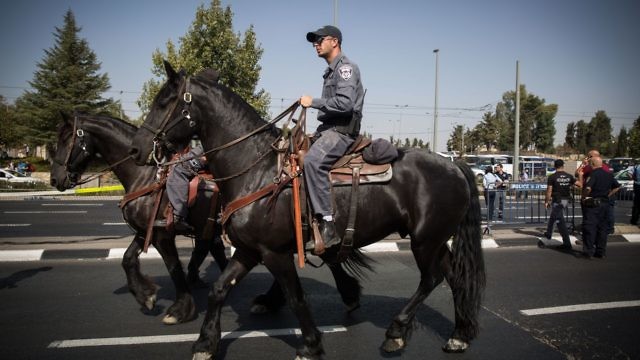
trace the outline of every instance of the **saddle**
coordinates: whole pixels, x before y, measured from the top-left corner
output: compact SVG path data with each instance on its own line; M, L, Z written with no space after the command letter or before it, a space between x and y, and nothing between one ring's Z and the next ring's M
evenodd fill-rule
M304 182L300 180L304 165L304 157L308 150L312 140L306 133L305 126L306 109L302 110L299 121L292 118L296 108L291 108L289 119L282 129L282 135L270 146L278 153L278 169L273 182L246 196L236 199L225 205L220 218L220 223L222 227L222 238L227 242L226 224L233 213L246 206L265 197L269 196L268 205L273 206L282 190L288 187L293 187L292 209L298 254L299 267L303 268L305 259L304 252L310 250L317 255L324 254L324 243L320 236L317 220L308 214L314 214L307 199ZM345 261L352 251L357 211L359 183L389 182L392 177L391 160L381 164L373 164L364 160L363 153L373 142L369 139L359 135L347 152L335 163L330 172L331 185L340 186L351 185L350 202L347 223L340 249L335 260L341 262ZM288 125L292 121L297 124L290 130Z
M373 143L370 138L359 135L347 151L332 167L329 174L332 186L351 186L350 201L347 223L341 245L336 261L341 263L347 259L353 248L353 235L355 231L359 185L365 183L379 183L391 181L392 175L392 167L390 162L379 164L374 164L366 162L363 155L364 150ZM305 134L303 126L304 121L300 121L291 132L290 141L287 147L289 151L281 158L284 170L292 176L298 176L304 168L304 158L313 139ZM320 236L317 220L308 214L314 214L307 199L304 182L300 183L300 204L291 204L295 209L296 205L301 209L298 221L302 222L302 235L306 249L312 249L313 254L320 255L324 252L324 242ZM291 159L291 152L296 154L293 158L297 160L295 165L299 168L294 169Z
M207 171L200 171L189 183L188 201L187 202L188 207L193 207L197 199L203 199L210 198L209 213L201 236L204 241L212 239L214 234L214 229L217 223L217 215L220 211L219 194L219 189L217 185L213 180L213 175ZM153 234L153 230L157 216L160 212L160 206L166 189L167 171L162 171L159 180L152 184L127 194L123 198L119 204L119 208L124 208L129 202L143 196L151 195L155 196L153 209L148 223L143 250L146 254ZM166 219L166 228L169 229L173 226L173 210L171 204L167 202L167 204L162 212Z

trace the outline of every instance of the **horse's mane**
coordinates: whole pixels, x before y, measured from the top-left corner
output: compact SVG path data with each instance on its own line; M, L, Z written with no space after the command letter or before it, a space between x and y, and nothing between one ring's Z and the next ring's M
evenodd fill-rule
M257 111L248 102L235 92L225 85L218 82L219 76L218 72L214 69L206 69L197 74L193 79L197 81L208 91L216 91L218 96L225 99L230 104L229 107L235 109L239 109L247 118L254 122L259 126L263 125L267 120L263 119ZM274 136L279 136L281 131L274 124L268 128Z

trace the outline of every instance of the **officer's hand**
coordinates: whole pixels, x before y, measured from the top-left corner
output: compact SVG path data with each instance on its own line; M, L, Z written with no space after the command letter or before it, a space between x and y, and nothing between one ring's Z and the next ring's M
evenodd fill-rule
M312 97L307 95L305 95L301 97L299 101L301 105L302 106L306 108L310 107L312 103Z

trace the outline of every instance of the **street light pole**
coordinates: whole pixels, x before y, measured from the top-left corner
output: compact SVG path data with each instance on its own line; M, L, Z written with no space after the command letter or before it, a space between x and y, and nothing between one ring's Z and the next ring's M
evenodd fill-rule
M433 143L433 147L432 149L434 152L437 151L437 136L438 114L438 78L439 56L439 49L434 49L433 51L436 55L435 81L435 90L434 113L434 124Z

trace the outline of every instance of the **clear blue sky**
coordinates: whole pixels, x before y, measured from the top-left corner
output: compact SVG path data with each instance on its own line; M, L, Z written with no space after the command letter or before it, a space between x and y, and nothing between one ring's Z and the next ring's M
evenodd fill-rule
M505 92L515 89L516 60L520 60L520 80L529 91L551 103L559 104L555 142L563 143L567 123L582 119L589 121L597 110L605 110L612 120L615 136L622 125L629 128L640 113L640 0L553 0L424 1L338 0L337 22L343 33L343 52L359 65L367 93L364 111L363 129L377 137L389 136L432 139L435 89L435 48L439 49L439 96L438 150L444 150L455 123L471 128L480 122L484 109L492 109ZM122 100L125 111L131 118L141 115L135 103L144 82L151 77L151 52L157 48L164 50L167 39L176 41L187 32L200 1L132 0L90 1L84 0L21 0L0 3L0 33L2 48L0 59L0 93L11 102L26 89L45 50L52 47L54 27L63 27L63 15L71 8L81 29L79 36L87 40L110 78L112 89L107 96ZM223 5L232 5L235 32L243 32L252 23L263 50L260 86L271 94L273 116L303 94L320 96L324 64L305 39L306 32L334 22L334 0L236 0L224 0Z

